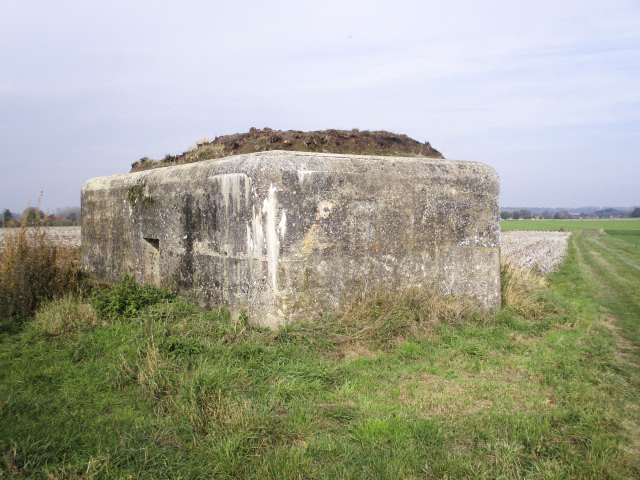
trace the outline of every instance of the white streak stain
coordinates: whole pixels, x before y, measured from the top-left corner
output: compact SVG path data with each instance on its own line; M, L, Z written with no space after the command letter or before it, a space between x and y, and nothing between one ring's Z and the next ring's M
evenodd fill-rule
M249 254L256 258L260 258L262 254L262 251L264 243L264 234L262 226L262 212L254 207L252 216L253 238L252 245L251 243L252 250Z
M250 189L250 179L245 173L231 173L212 176L211 179L218 181L223 202L227 212L231 203L235 206L236 211L240 211L242 193L244 189L245 203L248 201L248 193ZM242 182L244 184L244 188L240 187Z
M254 245L253 241L251 225L247 224L246 227L247 240L246 238L247 245L246 243L247 248L246 253L247 251L247 256L249 257L253 256L254 249Z
M282 214L281 219L278 225L278 232L281 240L284 241L284 239L286 232L286 212L283 210Z
M276 209L277 205L276 194L277 189L271 184L268 194L268 197L263 204L263 210L266 214L266 236L267 258L268 273L273 291L277 293L277 270L280 245L276 228Z
M303 184L307 176L315 173L319 173L323 171L303 170L298 170L297 173L299 184Z

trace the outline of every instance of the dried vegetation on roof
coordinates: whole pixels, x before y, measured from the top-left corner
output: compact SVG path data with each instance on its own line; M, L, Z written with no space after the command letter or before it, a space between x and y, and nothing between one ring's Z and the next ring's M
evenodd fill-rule
M167 166L189 163L234 155L273 150L278 150L367 155L383 155L444 158L442 154L431 146L428 142L421 143L406 136L385 131L329 130L306 132L291 130L283 131L266 128L262 129L251 128L249 132L218 137L214 139L202 139L181 155L166 155L162 160L153 160L145 157L132 164L131 172Z

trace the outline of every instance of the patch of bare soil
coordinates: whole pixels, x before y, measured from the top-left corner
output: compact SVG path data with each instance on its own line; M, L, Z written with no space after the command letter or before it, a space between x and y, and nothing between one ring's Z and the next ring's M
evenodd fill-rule
M81 226L71 226L69 227L40 227L47 237L49 239L56 245L80 248L81 236ZM5 228L0 230L0 249L2 248L4 235L9 235L16 234L21 228ZM27 234L29 238L34 230L33 228L29 227Z
M568 242L571 232L540 231L509 231L501 233L501 254L504 261L517 266L531 269L546 275L554 271L566 255L568 247Z
M442 154L431 146L429 142L421 143L406 136L385 131L329 130L305 132L292 130L283 131L267 128L261 129L251 128L249 132L218 137L213 140L204 139L199 141L187 151L179 155L167 155L161 160L153 160L145 157L132 164L131 172L166 166L188 163L240 154L277 150L368 155L382 155L445 158Z

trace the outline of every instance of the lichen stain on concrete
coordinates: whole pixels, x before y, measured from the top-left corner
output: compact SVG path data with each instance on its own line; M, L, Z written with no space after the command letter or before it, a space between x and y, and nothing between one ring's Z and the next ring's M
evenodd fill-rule
M127 192L127 200L131 208L139 207L146 208L150 207L155 203L155 199L149 195L149 189L147 184L141 179L133 185L129 186Z
M310 256L314 250L322 250L331 244L327 236L319 224L313 224L306 233L303 240L301 252L306 256Z
M316 219L321 220L319 219L324 219L328 218L332 210L335 205L335 202L328 200L323 200L318 203L317 211L316 215Z
M421 158L382 157L270 151L88 180L82 190L83 221L82 254L85 266L106 280L115 281L128 272L140 282L172 286L182 295L208 307L225 304L236 314L245 309L253 323L272 327L299 318L317 318L340 306L340 302L365 286L397 291L416 286L444 294L454 294L474 300L480 308L497 308L500 303L499 264L498 177L493 169L480 163Z

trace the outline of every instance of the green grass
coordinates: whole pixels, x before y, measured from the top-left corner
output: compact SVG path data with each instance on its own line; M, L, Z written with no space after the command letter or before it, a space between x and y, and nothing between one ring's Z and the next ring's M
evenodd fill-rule
M516 230L564 230L571 231L594 230L607 230L611 229L620 230L640 230L640 219L635 219L628 218L624 219L567 219L529 220L501 220L501 228L503 231Z
M636 247L640 247L640 231L636 230L607 230L606 232L610 235L614 236L617 239L628 243Z
M0 478L285 478L367 479L430 478L628 479L640 477L639 412L640 375L632 338L636 302L615 307L639 279L632 274L638 248L617 235L589 233L572 237L570 259L550 278L546 289L529 288L530 305L510 304L492 314L474 314L426 299L382 297L368 300L344 315L314 325L296 324L274 332L234 322L225 310L209 311L159 295L126 316L114 315L111 307L100 317L81 299L68 296L45 304L19 331L6 331L0 342ZM628 342L604 320L628 314L629 324L620 328ZM610 292L598 287L605 281L619 295L606 302ZM117 292L132 290L125 281ZM102 300L122 297L106 293Z
M621 332L635 347L636 360L640 363L640 231L612 231L605 234L596 235L589 232L583 232L575 236L575 244L581 267L583 276L589 279L593 289L593 294L602 306L604 312L612 317L616 325L621 328Z

